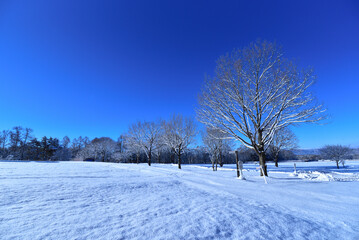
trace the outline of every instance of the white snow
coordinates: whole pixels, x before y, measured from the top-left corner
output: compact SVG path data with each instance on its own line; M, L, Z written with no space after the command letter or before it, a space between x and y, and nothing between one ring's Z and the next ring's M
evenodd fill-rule
M236 179L234 165L228 165L216 172L211 171L211 165L183 165L180 171L176 165L164 165L154 164L150 167L145 164L129 164L78 162L4 162L0 163L0 239L196 239L359 239L359 161L347 161L347 167L338 171L333 162L296 163L298 176L293 175L293 163L281 163L279 168L269 165L268 185L261 178L255 164L244 164L244 174L246 181Z

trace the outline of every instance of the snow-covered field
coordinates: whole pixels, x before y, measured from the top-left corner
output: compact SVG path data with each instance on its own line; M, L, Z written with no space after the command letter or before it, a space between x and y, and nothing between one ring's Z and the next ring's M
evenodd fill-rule
M146 165L81 162L2 162L0 164L0 239L196 239L359 239L359 161L347 162L347 167L338 171L333 162L297 163L297 175L293 175L293 163L282 163L278 169L269 164L269 172L268 185L259 175L255 164L244 164L246 181L235 179L234 166L226 166L215 173L206 165L184 165L181 171L174 165L162 165L154 164L150 168Z

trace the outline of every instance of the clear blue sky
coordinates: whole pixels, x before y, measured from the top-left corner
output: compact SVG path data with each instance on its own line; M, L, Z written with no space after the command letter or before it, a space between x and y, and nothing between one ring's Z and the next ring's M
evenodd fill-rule
M327 144L338 143L359 146L359 1L354 1L157 1L137 1L41 0L17 1L1 0L0 8L0 129L8 129L16 125L33 128L37 138L44 135L62 138L65 134L72 138L82 135L91 137L109 136L115 139L126 130L130 123L137 120L152 120L169 117L174 112L194 117L194 109L205 74L212 74L218 57L234 48L240 48L259 38L282 44L287 57L297 59L300 66L313 66L318 79L314 89L320 101L324 102L331 117L330 123L323 126L305 126L294 129L302 148L314 148Z

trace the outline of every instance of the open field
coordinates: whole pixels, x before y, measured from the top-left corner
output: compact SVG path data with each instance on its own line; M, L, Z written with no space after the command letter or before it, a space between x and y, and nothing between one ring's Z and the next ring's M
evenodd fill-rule
M268 184L265 184L254 164L244 164L246 181L235 179L234 165L228 165L214 173L208 165L184 165L181 171L174 165L162 165L154 164L150 168L146 165L80 162L2 162L0 164L0 239L235 239L359 239L359 161L349 161L344 169L336 170L334 162L321 162L297 163L297 175L293 175L293 163L282 163L278 169L269 163Z

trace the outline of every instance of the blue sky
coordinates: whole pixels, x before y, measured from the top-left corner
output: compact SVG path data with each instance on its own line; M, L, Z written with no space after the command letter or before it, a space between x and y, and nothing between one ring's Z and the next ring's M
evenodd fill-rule
M287 58L296 59L299 65L313 67L318 78L314 90L319 100L325 104L331 117L328 125L305 125L294 129L302 148L313 148L328 144L349 144L354 147L359 145L359 1L353 1L93 1L47 0L13 1L0 1L0 129L8 129L16 125L34 128L35 136L71 137L87 136L91 138L105 136L116 138L127 129L128 125L137 120L154 120L168 117L174 113L181 113L187 116L193 116L199 92L205 75L212 74L218 57L235 48L242 48L258 38L281 43Z

